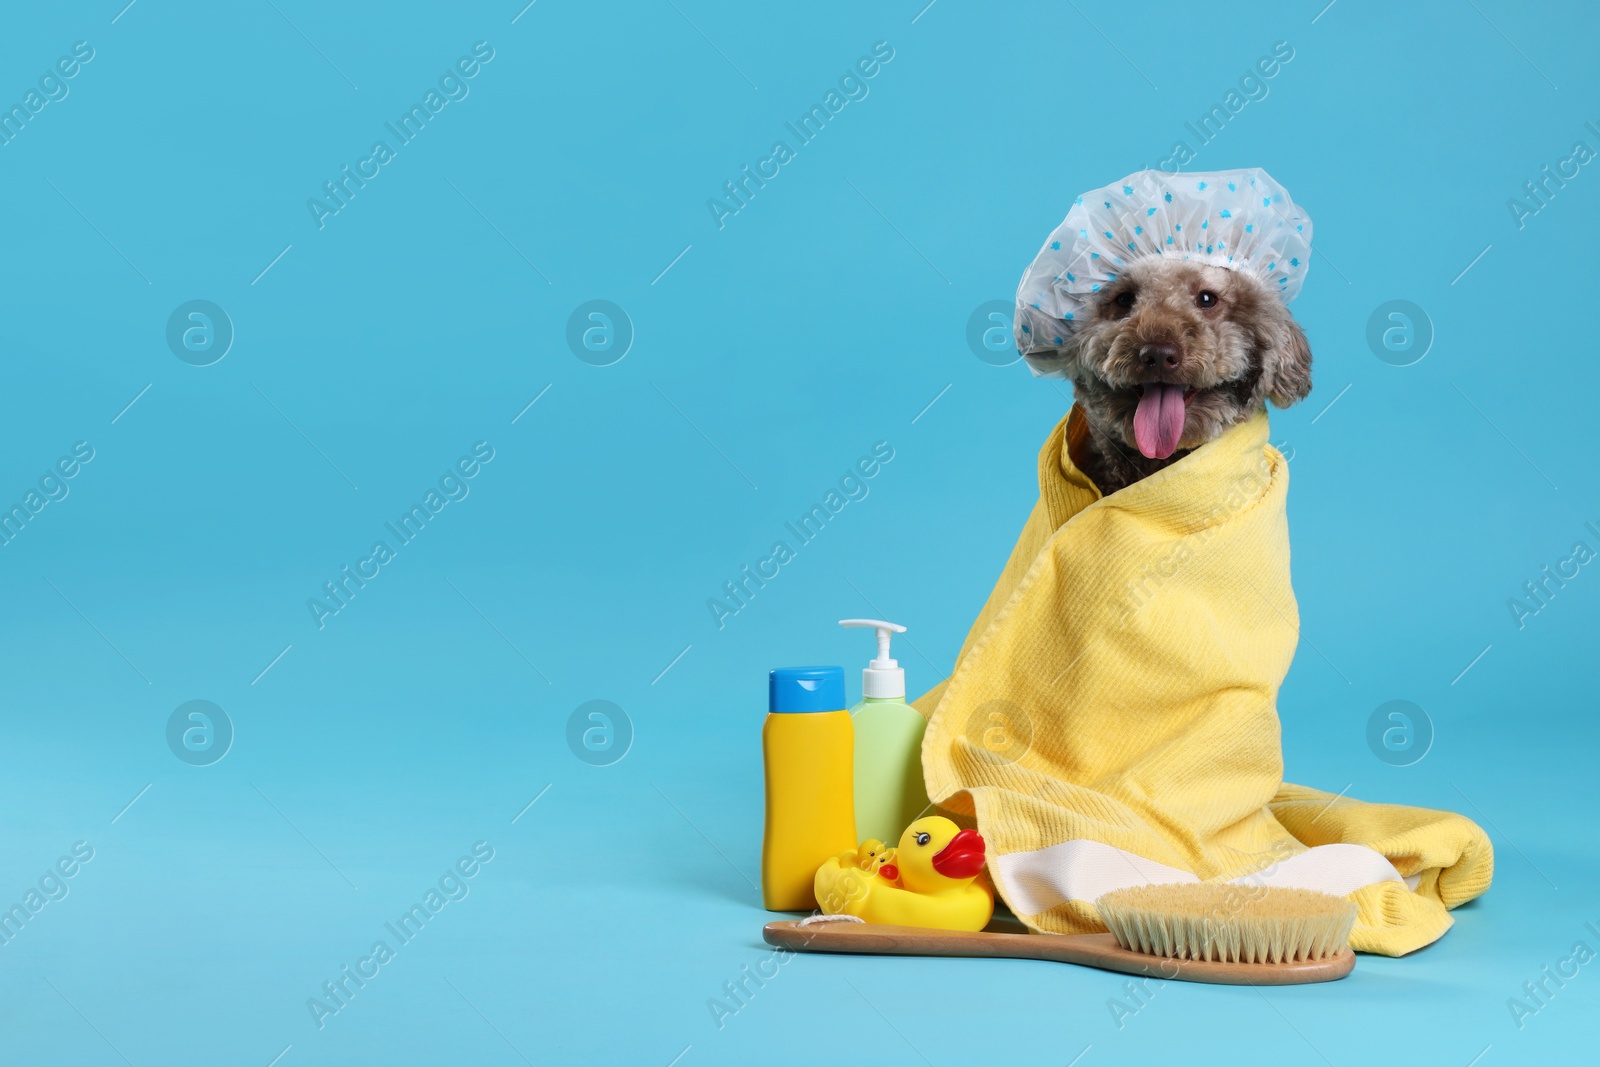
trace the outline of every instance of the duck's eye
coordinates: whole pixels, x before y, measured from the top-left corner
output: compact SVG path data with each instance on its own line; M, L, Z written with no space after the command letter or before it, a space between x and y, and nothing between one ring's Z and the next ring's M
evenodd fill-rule
M919 846L924 846L928 844L931 839L931 835L926 832L917 834L916 841Z
M1114 301L1116 305L1127 310L1135 304L1136 295L1133 290L1126 290L1118 295Z
M1215 306L1218 302L1218 297L1214 292L1208 290L1199 292L1195 298L1195 302L1197 306L1203 309L1209 309Z

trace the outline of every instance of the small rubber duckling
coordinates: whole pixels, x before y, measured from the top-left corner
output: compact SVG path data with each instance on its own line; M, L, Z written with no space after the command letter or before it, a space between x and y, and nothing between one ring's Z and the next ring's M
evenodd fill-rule
M893 865L895 850L876 839L868 839L860 844L856 852L855 866L865 871L877 872L887 865Z
M985 842L975 830L962 829L945 817L931 816L914 821L903 834L890 862L880 862L883 852L874 859L875 873L862 868L859 860L871 842L826 861L819 867L814 884L816 896L824 914L851 914L871 923L972 931L983 930L993 915L993 893L983 872L986 856Z

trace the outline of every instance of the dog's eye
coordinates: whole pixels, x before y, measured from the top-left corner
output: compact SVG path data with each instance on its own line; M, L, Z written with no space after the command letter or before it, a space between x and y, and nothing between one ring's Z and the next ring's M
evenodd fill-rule
M1135 292L1132 290L1127 290L1118 295L1114 300L1115 304L1122 308L1127 309L1131 308L1135 302Z
M1213 292L1208 290L1202 291L1196 296L1195 301L1196 305L1203 309L1209 309L1215 306L1218 302L1218 296Z

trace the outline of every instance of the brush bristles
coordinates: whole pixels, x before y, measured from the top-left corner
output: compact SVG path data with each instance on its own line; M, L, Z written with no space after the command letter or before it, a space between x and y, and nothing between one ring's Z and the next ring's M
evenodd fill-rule
M1339 953L1346 946L1356 914L1356 907L1344 899L1312 890L1212 883L1185 883L1131 887L1110 892L1095 901L1102 920L1123 948L1154 956L1178 959L1247 963L1280 963L1321 960Z

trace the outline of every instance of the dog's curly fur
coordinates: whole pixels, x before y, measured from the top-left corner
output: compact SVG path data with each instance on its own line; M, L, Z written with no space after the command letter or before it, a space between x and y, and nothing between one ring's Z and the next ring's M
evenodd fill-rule
M1059 352L1039 362L1070 377L1089 429L1078 464L1107 496L1167 466L1263 407L1268 398L1280 409L1303 399L1311 389L1311 350L1301 329L1270 286L1246 272L1175 258L1153 256L1132 261L1124 273L1098 293L1088 317ZM1145 383L1160 381L1186 386L1185 427L1176 452L1164 459L1148 458L1140 453L1134 434L1134 415Z

